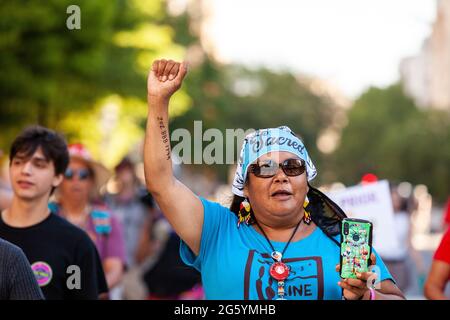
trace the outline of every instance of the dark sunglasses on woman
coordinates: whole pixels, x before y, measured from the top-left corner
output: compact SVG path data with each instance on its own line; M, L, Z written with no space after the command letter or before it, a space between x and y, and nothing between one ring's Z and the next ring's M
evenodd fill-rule
M277 173L280 167L287 176L296 176L300 175L304 173L306 169L304 160L295 158L293 159L288 159L279 164L273 160L259 161L258 163L250 165L250 171L256 176L262 178L269 178L275 176Z
M68 168L65 173L64 175L66 179L71 180L77 175L79 180L84 180L88 179L91 175L89 170L87 169L83 169L75 170Z

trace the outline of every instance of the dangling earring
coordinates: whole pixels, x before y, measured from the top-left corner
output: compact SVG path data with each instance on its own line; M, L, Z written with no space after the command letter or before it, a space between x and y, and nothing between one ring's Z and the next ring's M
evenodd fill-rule
M304 206L304 215L303 220L305 224L309 225L311 222L311 215L307 208L309 205L309 201L307 197L306 196L304 203L303 208Z
M238 220L237 227L239 228L241 223L244 222L245 222L248 226L251 215L251 208L250 204L246 198L241 202L238 216Z

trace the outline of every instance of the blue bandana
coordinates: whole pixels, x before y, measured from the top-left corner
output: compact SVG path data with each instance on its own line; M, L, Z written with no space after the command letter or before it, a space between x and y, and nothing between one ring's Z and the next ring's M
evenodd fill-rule
M278 152L283 151L292 153L305 161L307 177L308 181L311 181L317 174L316 169L303 143L292 131L288 126L281 126L277 128L260 129L246 136L243 143L232 187L232 192L236 195L243 197L244 196L243 192L245 183L247 176L248 167L260 157L271 152Z

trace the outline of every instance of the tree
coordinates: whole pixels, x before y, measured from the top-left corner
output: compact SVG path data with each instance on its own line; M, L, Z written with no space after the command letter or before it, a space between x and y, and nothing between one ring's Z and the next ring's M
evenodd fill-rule
M105 143L105 134L98 123L102 121L102 102L118 101L118 115L130 105L138 105L133 118L139 124L145 116L145 81L148 69L155 58L168 55L178 58L182 57L185 48L174 43L174 30L163 21L167 18L164 0L75 0L26 1L26 6L21 2L7 0L0 2L0 125L2 132L0 136L0 147L7 148L15 135L26 125L38 123L66 133L70 141L80 140L91 145L94 153L101 155L111 153L104 148L113 148L124 154L123 148L117 148L111 143ZM81 29L68 30L66 20L71 16L65 12L70 5L78 5L81 12ZM182 91L175 100L179 110L186 107L186 94ZM117 124L121 128L131 126L130 117L119 117ZM129 133L135 134L134 130L125 130L125 139L130 138ZM115 153L114 160L120 156ZM86 132L92 133L86 137Z
M111 25L115 8L108 0L91 1L87 0L72 1L66 0L51 0L43 2L27 1L26 9L20 1L2 1L0 39L0 86L2 126L20 128L23 124L31 122L52 126L61 114L74 108L78 108L85 102L97 96L99 84L98 77L106 63L104 59L108 41L111 37ZM66 25L67 14L65 9L72 4L78 4L82 9L82 30L69 30Z
M355 102L348 115L349 123L343 130L340 145L332 157L336 179L350 185L359 182L363 174L369 172L376 174L379 178L397 181L408 181L414 184L426 184L433 195L439 200L444 200L450 192L449 180L450 182L450 148L445 147L450 136L450 116L448 112L429 110L418 110L413 101L404 95L400 84L396 84L384 89L376 88L371 88L360 96Z

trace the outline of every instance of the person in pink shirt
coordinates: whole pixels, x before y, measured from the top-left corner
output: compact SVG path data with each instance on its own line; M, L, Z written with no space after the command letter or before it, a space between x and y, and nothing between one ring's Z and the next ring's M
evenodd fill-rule
M71 222L87 232L96 245L98 251L101 258L109 289L116 287L122 280L126 263L125 246L122 228L121 224L105 205L101 204L95 204L95 196L100 188L106 183L110 176L110 172L101 164L93 160L87 149L82 144L71 144L69 148L70 162L68 168L65 173L64 179L58 191L58 203L51 203L50 208Z

